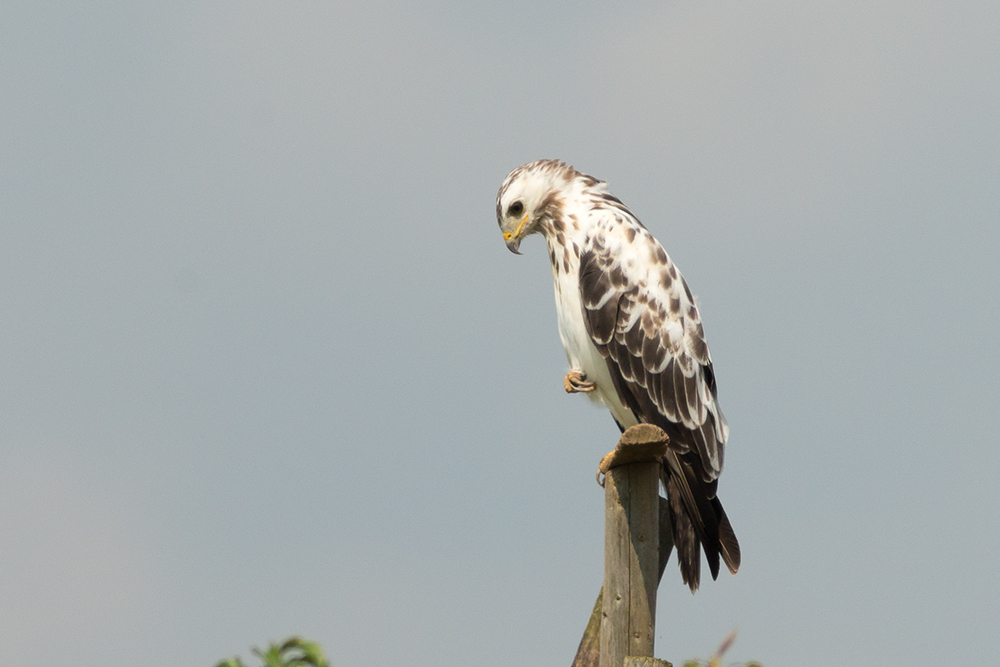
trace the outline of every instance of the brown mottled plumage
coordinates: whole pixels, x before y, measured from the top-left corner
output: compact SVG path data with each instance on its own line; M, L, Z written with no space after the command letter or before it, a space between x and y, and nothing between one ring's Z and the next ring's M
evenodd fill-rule
M607 191L606 183L555 160L539 160L514 169L505 179L497 197L497 217L509 249L517 254L521 239L536 232L544 235L553 272L560 336L572 370L594 388L586 390L591 398L607 406L622 431L635 423L652 423L664 429L670 437L670 451L661 471L682 577L693 592L699 587L702 548L714 579L719 574L720 558L734 574L740 565L739 544L716 493L729 428L719 407L712 363L698 309L687 284L660 244L619 199Z

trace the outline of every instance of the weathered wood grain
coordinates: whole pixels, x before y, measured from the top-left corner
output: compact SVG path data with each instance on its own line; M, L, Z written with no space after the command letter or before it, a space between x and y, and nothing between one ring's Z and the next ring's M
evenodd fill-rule
M666 450L667 437L660 429L646 424L626 430L612 455L605 477L605 561L600 648L600 667L621 667L626 656L652 656L654 647L656 594L660 571L659 544L660 507L658 489L661 460Z
M600 661L600 632L603 607L603 586L598 595L586 628L571 667L599 667ZM660 496L659 501L660 526L659 533L659 558L658 577L661 581L673 548L672 532L669 524L668 501Z

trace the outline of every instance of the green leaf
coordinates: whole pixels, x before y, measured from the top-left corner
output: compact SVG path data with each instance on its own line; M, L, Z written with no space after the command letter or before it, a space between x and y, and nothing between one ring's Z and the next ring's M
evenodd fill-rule
M271 643L265 652L254 646L251 652L263 661L262 667L330 667L319 645L314 642L310 642L295 636L286 639L282 644ZM215 667L246 667L237 657L229 660L218 663Z

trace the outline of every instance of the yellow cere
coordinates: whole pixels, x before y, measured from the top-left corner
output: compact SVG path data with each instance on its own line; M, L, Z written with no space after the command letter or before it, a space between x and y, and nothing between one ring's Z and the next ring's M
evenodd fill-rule
M519 225L516 231L512 234L508 232L504 232L503 236L505 240L510 240L511 238L519 236L522 229L526 223L530 215L525 215L525 216Z

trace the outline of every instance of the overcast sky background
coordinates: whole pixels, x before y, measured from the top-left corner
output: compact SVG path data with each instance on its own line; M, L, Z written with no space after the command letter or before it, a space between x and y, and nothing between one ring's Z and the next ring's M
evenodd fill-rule
M0 665L203 666L297 632L322 643L335 667L570 664L602 579L603 499L593 471L619 434L609 414L562 390L566 361L557 337L550 271L541 239L528 239L519 258L505 249L494 217L495 193L509 169L539 157L558 157L605 180L663 243L699 297L731 436L719 492L743 546L743 569L688 594L672 561L660 591L656 655L674 661L707 655L734 627L740 635L728 657L767 665L990 664L1000 616L1000 448L998 442L1000 287L1000 4L990 1L564 2L159 2L7 0L0 32Z

